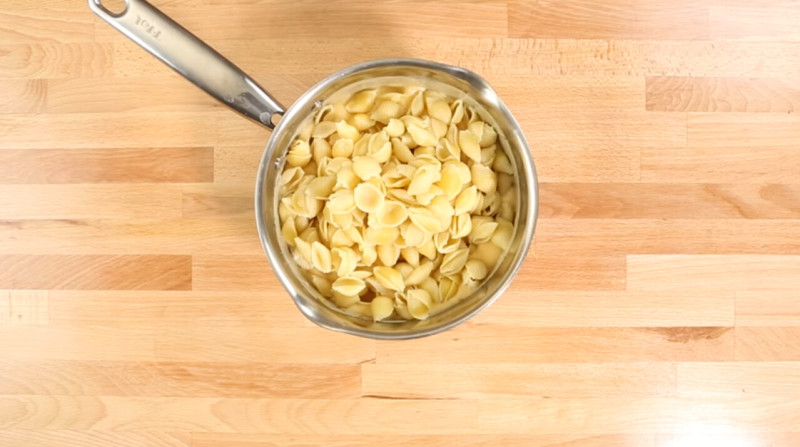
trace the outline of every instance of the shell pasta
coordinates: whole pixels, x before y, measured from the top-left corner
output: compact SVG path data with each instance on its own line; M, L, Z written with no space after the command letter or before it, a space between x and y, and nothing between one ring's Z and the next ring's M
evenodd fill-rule
M474 292L489 278L512 243L518 194L512 159L497 132L476 110L462 99L450 97L435 90L405 85L363 89L338 102L329 102L319 107L308 130L301 133L288 148L280 181L279 204L280 232L292 257L313 287L326 299L348 313L377 321L422 320Z

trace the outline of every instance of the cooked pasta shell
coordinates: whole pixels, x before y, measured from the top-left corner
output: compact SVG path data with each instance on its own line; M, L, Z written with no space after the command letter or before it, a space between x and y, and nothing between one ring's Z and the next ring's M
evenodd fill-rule
M283 195L287 195L293 193L297 188L305 175L304 171L299 167L291 167L282 172L280 181L281 185L281 191Z
M410 179L396 171L394 172L385 174L381 176L382 183L389 189L396 189L403 188L407 187L410 183ZM413 197L409 195L412 199L413 201ZM403 191L407 193L404 189Z
M356 268L359 258L358 254L354 250L350 248L336 247L331 250L331 262L336 271L337 275L340 277L345 277L350 275Z
M447 276L458 274L465 265L469 255L469 248L461 248L449 253L445 254L439 269L440 273Z
M465 270L470 278L473 280L481 280L485 279L488 273L488 269L486 265L481 261L477 259L469 259L465 265Z
M349 113L346 109L344 102L337 102L331 105L333 105L332 109L324 116L323 120L326 121L338 122L339 121L345 120L349 117Z
M326 199L332 192L337 182L337 178L332 176L325 176L321 177L317 177L310 181L306 189L306 194L307 194L317 199Z
M452 201L458 196L462 189L461 179L458 172L458 168L453 164L446 164L442 167L441 178L436 184L437 187L441 189L447 200Z
M476 162L480 162L481 156L479 141L473 133L469 131L459 131L458 137L458 141L462 154L466 155L470 159Z
M335 123L330 121L321 121L314 127L311 134L312 138L316 138L323 139L328 137L335 133L337 129Z
M432 185L428 191L422 194L418 194L415 196L416 200L419 205L427 206L438 196L443 196L443 191L438 186Z
M344 139L348 139L354 141L360 137L360 133L356 127L350 124L346 121L342 120L335 123L337 133L340 138Z
M319 242L320 238L319 237L319 233L316 227L308 225L298 236L307 242L312 243L316 241Z
M296 237L294 241L295 245L296 253L298 253L308 267L305 268L312 268L313 266L311 254L311 243L308 242L300 237Z
M392 118L398 118L402 112L402 106L397 102L390 100L382 100L374 107L369 117L386 125Z
M488 147L492 145L496 144L498 135L495 129L490 125L484 122L484 129L479 142L482 147Z
M440 174L442 163L436 158L435 154L417 153L422 148L417 148L415 151L415 155L413 159L407 165L414 168L419 168L427 165L435 167L435 173L437 174L436 181L440 178Z
M450 276L443 276L440 280L438 284L439 292L439 297L442 302L448 301L454 298L458 291L460 285L460 281L454 277Z
M392 155L400 161L404 163L407 163L412 160L414 156L409 147L399 138L391 138L392 150Z
M333 231L331 235L330 240L331 247L348 247L354 245L354 241L349 238L343 230L339 229Z
M454 101L451 105L453 112L451 118L450 123L456 124L460 123L463 119L465 115L465 109L463 103L461 99Z
M396 227L405 222L408 216L407 209L404 205L399 202L390 200L384 202L383 207L379 210L377 212L376 220L380 226L391 227Z
M287 219L282 226L281 231L283 237L289 246L294 247L295 245L294 240L298 235L294 219Z
M482 194L481 206L475 208L479 210L482 215L491 216L495 215L498 212L500 204L500 199L496 191L492 191L486 194Z
M368 90L363 90L356 93L346 102L345 107L346 110L351 113L365 113L371 111L378 93L373 89L366 89Z
M434 234L441 231L441 223L439 219L431 213L431 211L425 208L409 208L408 210L409 218L415 225L429 234Z
M372 318L372 314L370 305L371 304L359 301L352 305L345 308L345 312L351 315L362 318Z
M472 229L472 222L471 215L467 213L456 215L453 219L449 230L452 238L459 239L466 237L469 235Z
M436 195L427 207L433 215L439 217L442 222L447 222L445 228L440 231L445 231L450 226L450 218L455 214L455 210L448 199L443 195Z
M342 189L353 190L360 182L359 178L355 173L352 168L348 167L344 167L335 174L336 181L334 186L334 190L338 190Z
M449 105L445 101L437 99L428 99L426 102L426 107L428 115L438 120L443 123L449 123L452 117L452 112Z
M365 180L373 178L379 178L381 174L381 166L379 162L370 156L362 156L354 159L353 166L353 170L360 179Z
M337 291L335 286L336 282L333 283L332 290L333 300L336 305L341 308L347 308L360 302L359 298L357 294L353 295L348 295Z
M435 118L431 118L431 126L430 128L433 134L437 141L437 143L446 136L448 128L447 124Z
M495 192L497 185L497 180L496 175L492 169L479 163L474 163L471 168L471 175L474 186L480 191L487 194Z
M336 191L330 195L327 204L328 209L334 214L345 214L354 211L356 207L353 191L344 189Z
M381 295L390 296L394 294L394 291L383 286L378 281L373 275L365 279L365 283L368 285L366 286L376 294L374 295Z
M513 189L514 184L514 180L512 176L508 174L504 173L500 173L498 176L498 183L497 188L500 194L504 194Z
M444 231L446 232L441 232L435 235L433 239L437 250L439 253L446 254L450 253L458 249L460 245L460 239L456 239L451 237L449 231Z
M318 166L322 164L323 160L332 157L331 146L329 142L325 139L321 138L316 138L312 140L311 145L312 158L316 162Z
M401 136L400 139L402 143L408 147L408 148L413 149L417 147L417 145L408 133L407 132Z
M496 144L488 147L481 149L481 164L488 166L492 166L497 153L497 149Z
M407 291L405 295L408 311L412 317L419 320L423 320L427 318L429 314L431 305L431 296L426 290L420 289L412 289Z
M343 213L341 214L331 214L331 222L336 226L342 229L349 229L353 227L354 222L353 213Z
M288 165L296 167L303 167L308 164L312 157L311 150L308 142L303 140L295 140L290 146L286 159Z
M469 123L467 127L468 130L475 135L479 142L482 137L484 130L484 121L474 121Z
M401 120L397 119L391 119L386 126L385 129L389 137L398 137L402 136L405 132L405 126Z
M469 241L473 244L481 244L490 241L493 237L495 232L498 227L498 223L494 221L491 217L483 216L474 216L471 218L472 222L472 230L469 235Z
M311 257L312 265L319 271L323 273L328 273L332 271L331 253L326 246L319 242L313 242L311 245Z
M417 247L421 245L425 242L426 238L426 231L412 221L408 221L400 227L402 236L404 239L408 247Z
M514 175L514 170L512 165L506 154L500 149L495 155L494 161L492 165L493 169L498 172L510 175Z
M381 192L380 189L371 183L362 183L355 187L353 193L354 201L357 208L365 212L374 213L380 210L384 204L384 196Z
M375 245L371 245L367 243L360 245L361 254L361 258L359 264L363 266L368 267L373 265L377 259L377 251Z
M418 287L428 292L433 302L440 302L441 300L439 296L438 283L432 276L428 276L420 283Z
M369 151L369 143L371 139L371 135L364 135L364 136L355 141L353 149L351 156L355 157L368 155Z
M365 280L370 277L372 277L372 271L370 270L355 270L354 272L349 275L353 277L360 279Z
M417 267L405 278L405 282L406 286L412 286L421 284L426 278L429 278L433 270L434 266L433 262L427 261L422 263Z
M399 230L395 227L382 227L378 228L372 227L367 227L364 237L365 242L369 244L380 245L390 244L394 242L399 235Z
M497 228L491 238L491 242L504 250L508 250L510 248L513 236L513 224L509 221L498 217L497 222Z
M415 172L417 172L417 167L409 164L401 163L397 165L397 172L404 177L408 177L410 181L412 176L413 177Z
M403 259L410 265L416 267L420 265L420 258L419 251L415 248L411 247L407 247L400 250L400 253Z
M478 202L478 194L476 186L473 185L463 190L456 198L454 204L454 210L455 214L461 214L471 212Z
M331 282L322 276L318 275L312 275L311 281L314 286L322 295L326 297L330 297L332 293Z
M438 253L432 237L428 237L423 244L418 246L418 250L420 254L431 260L435 260Z
M343 230L349 239L360 245L365 243L362 234L358 229L353 226L343 229Z
M301 216L298 216L294 218L296 229L297 227L298 234L303 232L309 227L310 223L309 219Z
M424 106L425 106L424 102L423 91L421 90L414 94L413 98L409 106L409 114L416 116L420 116L424 110Z
M395 297L395 312L402 318L406 320L412 320L413 316L409 313L407 305L404 298L402 294L396 292Z
M323 169L320 173L320 175L331 175L335 176L340 171L344 169L352 169L352 160L348 158L344 157L336 157L327 161Z
M387 140L386 142L376 148L377 149L369 151L369 155L373 158L379 163L383 164L388 162L391 158L393 153L392 143Z
M280 221L284 222L291 218L293 213L289 209L285 202L288 198L282 198L278 206L278 212Z
M478 244L472 255L475 259L480 259L487 267L491 271L495 266L502 256L503 250L492 242L486 242L488 243Z
M347 121L351 125L356 128L360 132L365 131L371 127L375 124L375 120L371 119L367 114L362 113L358 113L351 116Z
M319 108L315 113L313 121L314 126L315 125L317 124L321 121L323 121L323 117L325 116L333 110L333 105L331 104L325 104L324 106Z
M437 172L437 168L432 165L424 165L417 168L407 189L409 194L415 195L428 193L427 192L431 189L432 185L440 179L441 173Z
M412 123L407 126L407 132L418 146L428 146L432 147L436 145L439 139L436 137L431 129L421 127L413 123Z
M342 138L337 140L332 146L331 153L333 157L349 157L353 154L354 146L354 142L350 139L346 139Z
M388 244L378 245L376 251L379 259L383 265L391 267L395 265L399 258L400 252L400 248L392 243Z
M387 296L376 296L370 303L370 308L374 321L381 321L391 316L394 311L394 300Z
M396 291L403 291L405 288L405 284L403 276L399 271L391 267L382 266L373 268L373 274L380 284L389 289Z
M405 278L409 276L414 269L415 268L407 263L401 262L399 263L395 264L394 269L401 273L404 279Z

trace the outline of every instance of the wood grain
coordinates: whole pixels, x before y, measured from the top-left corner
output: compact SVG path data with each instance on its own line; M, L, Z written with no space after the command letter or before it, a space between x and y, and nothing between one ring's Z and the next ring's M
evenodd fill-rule
M9 184L59 184L82 183L191 183L212 182L214 173L212 148L191 148L91 149L68 150L52 149L26 150L0 150L0 183Z
M509 3L509 33L511 37L536 38L634 39L703 39L708 37L708 9L700 2L682 2L666 3L653 0L634 3L623 0L606 2L601 6L589 1L555 2L535 2L514 0ZM581 26L575 27L578 22Z
M191 288L192 282L191 260L189 256L175 255L116 255L1 255L0 260L0 288L17 289L69 289L176 290L187 290Z
M0 394L7 395L52 394L78 396L92 395L115 396L153 396L196 397L299 398L312 399L316 398L345 399L357 397L361 394L361 376L360 367L356 365L285 365L246 363L125 362L73 361L52 361L48 362L0 362Z
M0 103L0 113L34 113L41 112L44 108L48 92L46 81L39 79L31 79L29 80L0 80L0 87L4 93L5 99L2 105Z
M800 4L793 0L564 1L524 0L418 0L317 2L309 0L150 0L229 58L287 107L331 72L374 58L409 57L433 60L473 70L489 82L514 115L531 146L539 181L539 218L529 256L504 294L482 313L443 334L402 342L368 340L323 329L304 317L278 281L262 250L253 217L254 180L270 132L225 108L91 13L84 0L0 1L0 321L0 444L4 447L290 447L333 446L474 447L488 445L538 447L795 447L800 444L800 177Z
M678 77L648 77L646 87L646 110L661 111L711 112L759 112L794 113L800 106L800 81L792 79L732 78Z

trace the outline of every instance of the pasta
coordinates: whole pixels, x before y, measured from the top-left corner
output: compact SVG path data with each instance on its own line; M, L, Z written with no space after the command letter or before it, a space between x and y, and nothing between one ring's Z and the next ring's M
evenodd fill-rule
M481 117L481 112L462 99L417 86L388 86L361 90L343 99L323 104L288 148L279 181L279 229L293 259L317 292L347 313L376 321L420 320L470 295L491 276L514 241L518 195L513 162L495 128Z

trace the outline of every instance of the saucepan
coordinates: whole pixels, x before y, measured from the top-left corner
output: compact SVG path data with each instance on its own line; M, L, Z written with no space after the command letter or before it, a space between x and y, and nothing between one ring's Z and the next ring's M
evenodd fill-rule
M100 0L89 0L89 6L94 13L190 81L243 116L272 131L258 169L255 190L255 218L261 243L275 274L303 315L324 328L359 336L377 339L410 339L434 334L451 328L467 320L491 304L508 288L524 261L534 234L538 205L537 179L530 149L518 123L488 83L475 73L462 68L425 60L396 58L368 61L347 67L323 79L304 93L290 107L285 108L239 68L145 0L126 0L124 11L110 11ZM459 97L481 111L483 120L493 126L505 147L514 170L518 190L512 243L494 271L477 290L455 304L423 320L375 321L344 312L324 298L309 282L291 255L282 234L279 221L279 182L289 148L299 131L332 94L348 89L358 90L359 86L380 84L384 80L395 82L399 79L412 81Z

